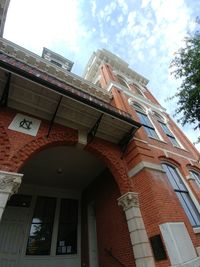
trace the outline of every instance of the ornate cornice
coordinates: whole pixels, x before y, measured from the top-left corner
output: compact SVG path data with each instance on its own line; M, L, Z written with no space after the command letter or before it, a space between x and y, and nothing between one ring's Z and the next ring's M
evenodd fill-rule
M44 59L37 55L16 44L15 44L10 41L0 37L0 51L9 56L33 68L42 72L50 75L58 80L59 80L78 89L79 90L85 92L102 100L109 103L112 97L110 93L98 86L85 79L84 79L77 75L73 73L59 67L49 61Z
M6 192L12 194L10 195L17 193L18 190L20 186L21 182L21 181L23 174L7 172L3 171L0 171L0 191Z
M118 199L118 205L123 207L123 209L124 211L130 209L132 207L139 207L139 204L138 193L134 192L128 192L126 193L119 198Z

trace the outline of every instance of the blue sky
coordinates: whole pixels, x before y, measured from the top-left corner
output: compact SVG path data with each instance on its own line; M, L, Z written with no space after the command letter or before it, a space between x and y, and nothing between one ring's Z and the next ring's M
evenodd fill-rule
M82 75L84 67L93 51L98 49L105 48L116 54L129 63L129 66L150 80L148 87L172 116L176 107L176 103L166 102L165 99L175 93L178 83L170 74L169 66L170 62L178 48L183 45L183 40L188 32L192 32L196 29L195 19L200 9L200 0L115 0L111 1L101 0L59 0L55 1L43 0L11 0L4 32L4 38L12 41L40 55L42 54L42 48L46 47L66 57L74 62L73 72L79 75ZM200 133L193 130L191 125L184 128L184 131L193 143Z

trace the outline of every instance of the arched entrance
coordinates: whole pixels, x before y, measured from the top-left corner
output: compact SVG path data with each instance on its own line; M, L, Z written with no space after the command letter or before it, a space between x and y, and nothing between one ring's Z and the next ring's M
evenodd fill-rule
M23 181L17 195L14 195L8 203L1 222L0 230L1 265L3 267L13 263L12 267L31 266L68 266L77 267L81 265L81 197L83 190L101 174L105 170L106 166L99 160L90 153L72 146L55 146L43 150L32 156L20 170L24 175Z
M106 210L106 207L110 205L123 218L123 213L117 205L116 199L120 196L120 191L112 175L103 161L99 159L89 152L81 149L76 146L61 145L47 147L31 156L25 163L19 172L24 174L23 181L17 195L13 195L7 205L0 224L0 267L7 267L8 263L15 267L38 267L49 266L54 267L61 266L80 267L82 262L86 266L99 266L98 241L102 251L115 243L116 234L112 233L113 239L105 241L102 233L108 234L105 232L114 226L107 217L106 213L110 214L110 210ZM98 148L94 141L93 148L94 153ZM101 262L106 262L104 255L101 255ZM96 226L96 211L98 218L98 226ZM97 227L99 230L99 241L96 232ZM112 153L109 152L111 156L107 163L112 161ZM127 231L127 243L129 241Z

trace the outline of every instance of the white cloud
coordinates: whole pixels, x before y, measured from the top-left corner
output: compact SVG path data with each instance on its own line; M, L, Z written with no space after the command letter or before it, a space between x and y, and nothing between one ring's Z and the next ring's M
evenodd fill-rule
M96 7L97 9L96 2L95 0L91 0L90 2L92 7L91 8L92 16L95 17L96 13Z
M100 41L105 44L109 43L108 42L108 39L105 37L103 37Z
M152 0L142 0L141 8L146 8L150 2Z
M77 0L70 0L66 2L65 0L57 0L56 11L55 10L55 4L47 0L39 1L41 0L36 0L32 1L28 0L16 0L10 2L7 22L5 27L4 36L6 38L12 40L20 45L24 46L37 53L41 54L41 47L48 46L49 48L57 43L65 42L70 50L76 52L80 49L78 40L81 36L86 34L84 28L79 24L78 15L78 5ZM69 11L66 17L66 12L70 7L70 13ZM21 11L23 6L23 13Z
M118 4L121 9L123 14L126 15L128 12L129 8L126 2L126 0L117 0Z
M118 16L117 21L118 23L122 23L124 19L123 15L121 14L122 15Z

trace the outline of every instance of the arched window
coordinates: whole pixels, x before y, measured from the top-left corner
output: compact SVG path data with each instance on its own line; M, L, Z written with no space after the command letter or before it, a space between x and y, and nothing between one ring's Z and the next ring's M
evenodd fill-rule
M200 173L196 171L192 170L190 170L190 174L192 178L194 178L198 186L200 187Z
M122 77L119 75L117 75L118 80L121 85L129 89L129 88L126 82L123 77Z
M101 86L99 79L95 84L96 86L101 87Z
M200 216L199 212L196 207L185 184L184 183L179 173L177 168L167 163L163 163L162 166L166 173L170 183L172 186L184 210L190 222L193 227L199 227L200 225Z
M180 146L174 135L171 131L168 126L165 122L165 119L159 114L155 112L154 113L154 114L156 118L162 129L169 139L174 146L179 147L180 147Z
M145 130L148 136L154 138L159 139L159 138L153 125L150 120L145 111L141 105L135 102L134 101L133 106L138 116L141 123L144 127Z
M135 89L133 89L135 93L139 94L143 96L143 95L138 85L134 83L132 84L134 88Z

